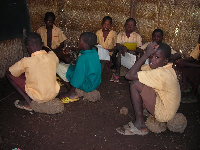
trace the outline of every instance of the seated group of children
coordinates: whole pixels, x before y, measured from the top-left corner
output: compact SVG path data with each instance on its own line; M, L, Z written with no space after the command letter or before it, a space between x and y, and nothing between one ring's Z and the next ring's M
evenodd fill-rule
M95 34L91 32L85 32L81 34L78 42L79 56L76 62L69 65L72 61L69 55L72 49L66 48L63 51L64 43L66 37L59 28L54 25L55 16L51 11L45 14L45 23L46 25L38 29L37 33L31 33L27 36L26 45L31 57L24 58L9 68L9 72L7 77L11 83L26 101L25 102L17 101L15 103L16 107L28 110L32 110L30 107L31 99L40 103L46 102L53 99L58 95L60 87L56 80L57 73L64 81L64 83L68 90L68 92L60 95L59 96L63 103L73 102L80 99L75 91L76 87L86 92L90 92L96 89L101 84L101 74L107 59L102 58L100 62L99 58L101 54L96 49L95 45L99 44L104 49L110 52L113 65L112 68L116 69L116 72L112 76L111 81L119 82L119 78L120 66L123 65L129 69L128 73L126 74L125 78L131 81L130 87L131 97L135 111L136 119L130 128L121 127L116 129L118 132L125 135L132 135L136 134L140 135L144 135L148 133L143 116L143 108L146 108L159 122L166 122L173 118L180 104L181 96L180 88L177 76L170 62L175 60L181 56L176 53L172 53L170 46L166 44L162 43L163 37L163 31L159 29L154 30L152 34L152 39L153 43L142 45L142 39L140 35L135 32L136 22L133 18L127 19L125 25L125 31L118 34L115 31L111 30L112 18L108 16L104 17L102 23L102 29L98 30ZM132 42L137 43L137 49L134 51L130 51L124 46L124 42ZM121 63L123 59L130 55L131 57L140 54L140 59L128 61L128 63ZM180 60L179 66L184 63ZM149 61L149 63L143 64Z

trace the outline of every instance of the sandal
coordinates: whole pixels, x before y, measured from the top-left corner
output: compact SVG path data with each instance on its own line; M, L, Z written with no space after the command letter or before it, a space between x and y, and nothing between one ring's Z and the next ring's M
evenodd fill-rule
M56 80L60 86L63 86L64 85L61 80L60 77L56 77Z
M116 129L118 133L122 134L123 135L143 135L141 136L148 134L148 130L147 129L144 131L142 131L138 129L134 126L132 122L130 122L126 125L130 126L127 128L123 127L119 127Z
M128 124L124 125L123 124L124 129L129 129L135 126L133 124L131 120Z
M61 101L64 103L74 102L79 100L79 98L71 99L68 97L64 97L66 98L62 98Z
M113 74L110 80L112 82L119 82L119 76L116 76L113 72Z
M29 107L24 106L23 102L19 100L16 100L14 103L14 104L17 108L22 109L29 111L34 111Z

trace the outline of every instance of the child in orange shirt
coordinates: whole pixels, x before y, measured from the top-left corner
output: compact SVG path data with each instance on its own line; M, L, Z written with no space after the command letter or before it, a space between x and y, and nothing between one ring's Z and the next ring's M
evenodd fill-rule
M41 36L37 33L30 33L27 38L26 41L26 46L28 50L31 55L31 57L26 57L17 62L9 68L9 72L6 76L10 82L17 91L25 100L24 102L17 100L15 101L15 105L17 108L24 109L30 111L31 111L30 104L32 100L36 101L40 103L46 102L55 98L59 92L60 88L56 80L56 68L59 61L57 56L56 56L54 52L51 51L47 53L45 50L42 50L42 45L43 47Z
M102 67L102 71L105 65L105 61L107 60L110 60L110 58L108 54L108 52L110 52L109 54L112 55L112 53L114 50L114 48L116 44L117 33L115 31L111 30L112 24L112 18L109 16L105 16L102 21L102 29L101 29L96 32L97 38L97 43L105 49L105 52L107 49L107 52L108 58L104 56L104 58L101 58L101 53L99 50L98 53L100 57ZM98 48L98 45L97 46Z
M179 107L180 103L181 95L180 88L176 74L172 67L172 63L168 63L171 56L171 49L169 45L162 43L157 44L156 41L148 46L146 51L144 55L134 64L126 75L125 78L132 81L130 86L131 98L135 112L135 121L132 123L131 121L127 126L117 128L117 130L120 134L127 135L144 135L148 134L148 132L143 115L143 108L146 108L157 121L162 122L167 122L172 119L175 115ZM149 65L142 66L145 61L149 57Z
M190 54L190 57L188 57L184 59L177 61L177 64L176 69L180 71L182 74L182 91L189 91L189 90L186 85L187 79L190 83L191 81L192 87L191 94L188 95L190 96L186 96L182 98L182 102L184 103L188 103L197 102L198 90L200 83L200 48L200 34L198 43L199 42L195 48Z

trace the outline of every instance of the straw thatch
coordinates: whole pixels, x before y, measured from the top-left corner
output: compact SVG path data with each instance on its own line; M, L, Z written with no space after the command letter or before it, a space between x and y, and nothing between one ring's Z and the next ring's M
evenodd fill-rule
M0 41L0 78L4 77L5 73L8 68L9 67L15 63L16 62L23 57L22 44L21 39L19 38L15 38L17 39L13 39L4 41Z
M141 35L143 39L143 43L151 41L151 34L154 29L159 28L164 31L164 42L170 45L173 49L182 54L182 56L188 56L189 54L196 45L197 44L200 26L200 1L198 0L94 0L32 0L27 0L30 16L33 31L36 31L40 26L44 25L44 16L47 11L51 11L55 13L56 17L56 25L63 30L67 37L67 46L77 46L77 40L82 32L87 31L95 32L101 28L101 22L103 17L107 15L111 16L113 19L113 29L118 32L124 29L125 20L131 16L135 18L137 22L137 32ZM1 47L4 47L1 51L2 55L7 55L12 58L15 54L11 53L7 53L7 51L13 51L13 47L8 44L5 45L9 46L6 49L1 43ZM9 66L5 60L1 58L1 68L5 69L5 68ZM2 76L5 73L1 73ZM14 47L19 47L15 45ZM17 60L15 59L13 62ZM12 48L9 50L7 49ZM20 51L17 52L21 53Z

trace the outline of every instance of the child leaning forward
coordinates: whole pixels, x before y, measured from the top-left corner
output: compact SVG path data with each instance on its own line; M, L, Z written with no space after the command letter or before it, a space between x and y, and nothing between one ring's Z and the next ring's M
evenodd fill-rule
M32 100L36 101L39 103L43 103L51 100L55 98L59 92L60 88L60 87L56 81L56 68L59 62L58 58L55 54L55 53L51 51L47 53L45 50L42 50L42 45L43 47L41 36L37 33L31 33L27 36L26 41L26 46L28 50L31 55L31 57L27 57L23 58L10 67L8 72L6 75L8 79L13 86L17 91L25 100L24 102L17 100L15 101L15 105L17 108L24 109L30 111L31 111L30 104Z
M135 112L135 121L128 124L128 128L127 126L117 128L117 130L120 134L127 135L144 135L148 134L148 132L143 115L143 108L146 108L157 121L162 122L167 122L172 119L175 115L178 109L180 104L181 96L180 88L175 71L172 67L172 63L168 63L171 55L171 49L169 45L160 42L157 46L156 42L155 42L149 45L148 45L146 53L134 64L125 77L132 81L130 88L131 94L131 98ZM148 57L149 59L149 64L142 66L142 65Z
M71 64L65 73L66 75L65 81L67 80L70 82L65 82L65 85L68 89L68 92L60 95L60 97L63 103L67 103L72 102L79 100L77 93L75 91L76 88L82 90L86 92L90 92L93 91L100 85L101 81L101 65L97 51L94 47L96 45L97 41L97 37L94 33L90 32L85 32L80 35L79 42L79 49L81 49L80 53L81 55L79 56L77 61L75 65Z

